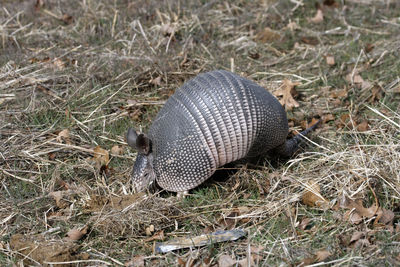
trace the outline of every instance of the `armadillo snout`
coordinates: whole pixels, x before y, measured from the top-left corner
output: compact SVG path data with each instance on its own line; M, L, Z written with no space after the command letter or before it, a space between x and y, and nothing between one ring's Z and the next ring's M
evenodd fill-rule
M132 173L131 178L132 176L132 184L133 188L136 193L138 192L145 191L155 180L155 174L153 169L152 158L152 154L146 155L141 154L139 153L135 162Z

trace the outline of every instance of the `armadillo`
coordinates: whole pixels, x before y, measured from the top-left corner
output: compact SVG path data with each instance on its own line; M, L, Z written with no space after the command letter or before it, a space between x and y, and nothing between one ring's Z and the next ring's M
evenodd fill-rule
M287 139L289 129L285 110L276 98L264 88L245 78L224 70L217 70L200 74L188 81L171 96L160 110L149 129L148 134L138 133L131 127L127 132L127 142L132 148L137 149L138 153L132 173L132 183L135 191L142 191L155 181L165 190L181 193L185 192L198 186L206 180L220 167L231 162L250 159L268 154L279 156L289 157L297 150L301 138L315 128L316 124L290 139Z

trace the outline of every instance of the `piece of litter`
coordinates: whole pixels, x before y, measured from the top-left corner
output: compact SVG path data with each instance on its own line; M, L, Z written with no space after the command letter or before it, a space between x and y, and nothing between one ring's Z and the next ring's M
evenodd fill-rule
M204 246L214 243L229 241L233 241L238 239L246 235L247 233L246 231L239 229L232 230L221 230L208 234L204 234L199 236L193 237L187 237L177 238L173 240L165 242L160 243L156 243L155 248L155 252L159 253L163 253L184 248Z

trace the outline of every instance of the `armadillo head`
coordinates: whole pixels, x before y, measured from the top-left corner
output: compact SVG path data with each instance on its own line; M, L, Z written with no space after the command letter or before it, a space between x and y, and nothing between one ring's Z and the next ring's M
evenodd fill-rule
M144 133L138 134L131 127L127 134L127 141L130 146L138 151L138 153L133 169L131 177L132 179L132 184L135 192L140 192L146 190L155 180L155 174L153 168L153 157L151 147L151 141Z

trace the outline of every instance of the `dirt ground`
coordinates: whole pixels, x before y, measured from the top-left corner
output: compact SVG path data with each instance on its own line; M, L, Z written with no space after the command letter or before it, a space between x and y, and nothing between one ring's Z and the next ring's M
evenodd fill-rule
M319 266L396 266L400 259L400 0L321 0L317 1L239 0L226 1L86 0L0 0L0 266L44 265L49 266ZM291 136L321 118L323 122L290 160L265 160L256 165L237 165L222 169L182 200L172 193L158 190L150 194L132 194L130 184L130 175L136 154L124 141L129 126L146 131L157 113L170 95L185 82L199 73L216 69L230 70L263 86L278 98L287 111ZM159 245L193 242L198 245L160 253Z

